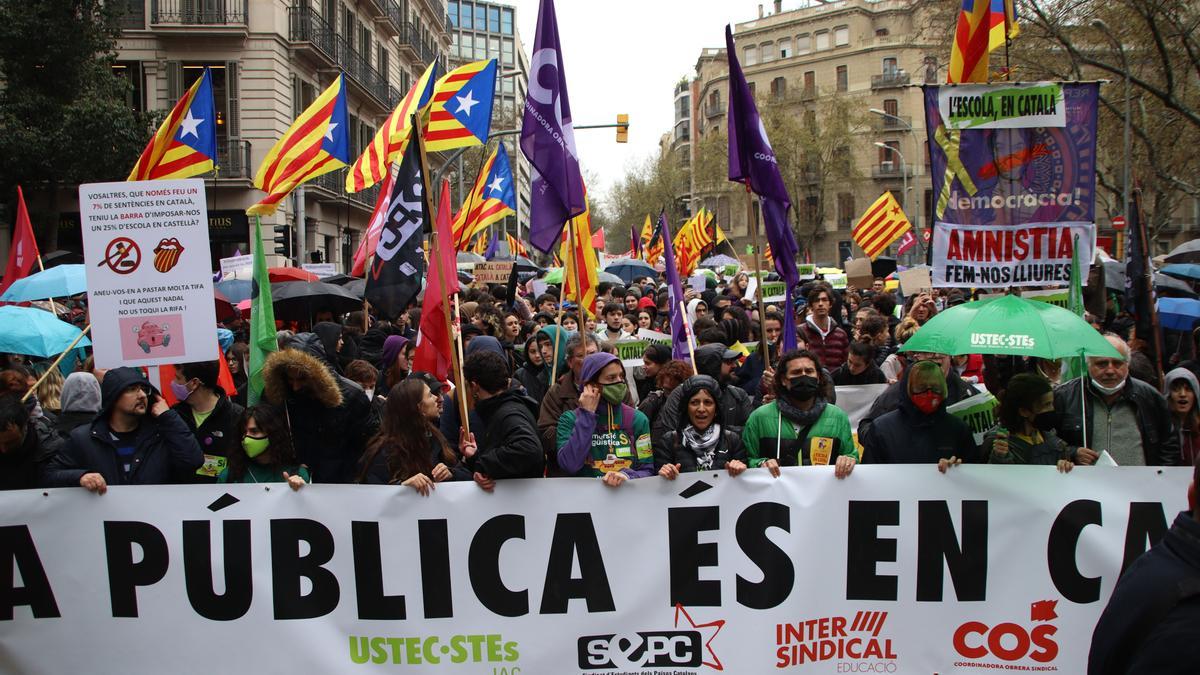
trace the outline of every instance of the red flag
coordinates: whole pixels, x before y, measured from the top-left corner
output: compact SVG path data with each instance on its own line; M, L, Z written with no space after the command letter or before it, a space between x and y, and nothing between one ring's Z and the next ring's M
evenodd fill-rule
M603 251L605 250L605 234L603 228L598 228L595 233L593 233L591 240L592 245L596 250Z
M447 382L450 378L452 341L447 329L447 315L450 311L450 296L459 291L456 262L457 254L452 238L450 189L448 180L443 179L434 235L437 239L437 256L431 256L422 308L417 345L413 362L413 370L431 373L442 382Z
M390 206L390 197L392 192L394 180L394 173L389 170L380 189L374 210L370 219L367 230L356 251L350 276L359 277L365 276L366 264L369 257L376 249L385 219Z
M40 256L21 188L18 185L18 206L16 219L10 251L10 257L3 278L0 282L0 295L15 281L28 276L36 259Z
M916 244L916 238L913 234L911 228L901 237L897 251L897 255L902 255L910 249Z

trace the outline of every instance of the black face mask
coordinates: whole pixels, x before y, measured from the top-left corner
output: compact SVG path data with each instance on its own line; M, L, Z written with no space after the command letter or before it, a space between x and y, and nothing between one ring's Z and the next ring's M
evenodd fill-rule
M798 401L807 401L813 399L818 394L820 387L818 378L809 376L801 376L791 381L787 389L788 396Z
M1032 422L1033 426L1040 431L1048 431L1056 429L1059 425L1061 420L1061 413L1055 410L1050 410L1036 415Z

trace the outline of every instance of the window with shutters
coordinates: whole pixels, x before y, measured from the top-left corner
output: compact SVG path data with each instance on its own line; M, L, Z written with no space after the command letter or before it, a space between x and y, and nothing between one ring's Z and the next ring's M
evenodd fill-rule
M898 70L898 62L896 57L885 57L882 62L882 72L886 75L894 75Z
M743 53L743 65L748 66L754 65L758 63L758 50L757 46L749 46L744 48Z
M803 77L804 87L803 94L805 98L813 98L816 94L815 71L805 71Z
M776 45L778 45L779 59L785 59L792 56L792 43L790 38L781 38Z
M352 10L347 6L343 5L342 12L341 33L346 43L348 49L355 50L355 34L356 20Z
M377 67L385 83L390 84L390 56L384 44L381 41L377 46Z
M761 57L761 61L764 63L776 60L775 43L771 42L765 42L760 45Z
M834 32L834 46L845 46L849 44L849 30L847 26L841 26L839 27L835 27Z
M839 227L850 227L853 223L856 216L855 210L854 197L852 193L843 192L837 195L837 222Z
M781 76L773 79L771 83L771 95L773 99L780 100L786 96L786 79Z
M819 31L814 34L815 40L815 50L818 51L826 50L830 48L830 36L828 31Z
M811 50L811 34L802 34L797 37L796 42L796 55L807 55Z
M848 68L844 65L836 67L836 87L838 92L844 92L848 90Z
M898 99L885 99L883 102L883 111L888 115L896 116L898 113Z

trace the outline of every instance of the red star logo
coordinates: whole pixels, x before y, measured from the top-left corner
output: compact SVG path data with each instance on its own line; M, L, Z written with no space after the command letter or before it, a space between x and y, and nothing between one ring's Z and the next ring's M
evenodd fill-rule
M718 620L702 624L696 624L681 604L677 603L675 609L675 628L680 627L680 613L686 619L692 628L698 630L706 628L710 628L714 629L705 642L705 648L712 659L712 663L706 660L702 660L702 665L708 666L716 670L723 670L723 666L720 660L716 655L711 646L712 642L725 624L725 620Z
M894 215L898 215L902 212L899 206L895 206L890 212Z

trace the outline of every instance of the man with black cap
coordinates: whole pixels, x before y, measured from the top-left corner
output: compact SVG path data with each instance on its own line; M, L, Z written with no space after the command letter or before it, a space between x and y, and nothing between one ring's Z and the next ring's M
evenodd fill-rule
M723 427L740 434L753 409L753 400L744 390L732 384L732 372L741 353L728 349L724 344L707 344L695 349L694 356L697 374L710 376L720 384L720 395L717 404L721 411ZM660 413L656 418L651 430L652 440L656 448L660 446L667 431L670 431L670 420L677 420L681 409L684 404L683 393L678 387L667 398Z
M101 384L101 410L91 424L78 427L70 435L57 455L49 461L46 472L47 484L53 487L81 486L100 495L106 492L108 485L144 485L187 482L204 461L202 450L184 421L152 386L140 369L120 366L107 372Z

